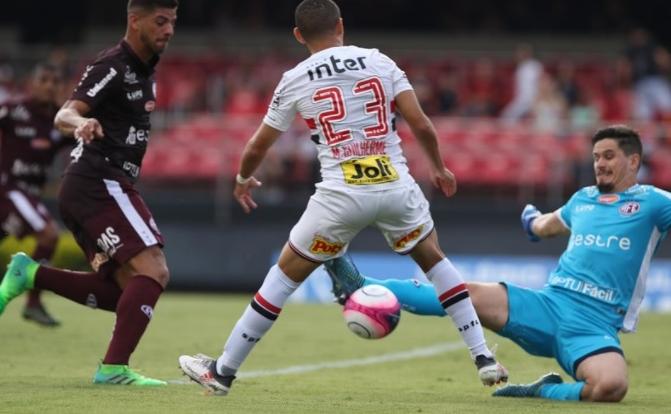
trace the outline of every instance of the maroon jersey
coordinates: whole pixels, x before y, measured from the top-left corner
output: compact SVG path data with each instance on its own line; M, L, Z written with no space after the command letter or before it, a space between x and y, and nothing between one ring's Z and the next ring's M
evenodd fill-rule
M118 45L102 52L94 62L88 66L70 99L86 102L92 110L85 116L97 119L102 126L104 137L97 138L87 145L80 144L72 153L73 161L68 169L67 173L97 178L120 178L125 175L133 182L138 178L143 157L149 140L150 124L150 114L155 107L155 94L154 67L158 60L158 55L148 64L144 63L132 50L125 41L121 41Z
M53 126L53 121L58 108L55 104L49 104L39 103L29 98L0 105L0 186L5 187L17 187L33 195L40 195L46 180L46 171L52 163L57 152L65 146L74 145L74 140L62 136Z

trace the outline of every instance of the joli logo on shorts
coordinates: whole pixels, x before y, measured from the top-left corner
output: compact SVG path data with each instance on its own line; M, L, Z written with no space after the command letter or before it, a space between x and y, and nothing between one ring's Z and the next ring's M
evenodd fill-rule
M346 184L361 185L366 185L384 183L398 180L398 174L392 165L389 156L385 155L381 156L373 156L345 161L340 164L342 169Z
M319 254L331 255L336 254L343 248L343 244L334 242L330 242L323 239L324 238L316 237L313 240L310 250L312 253Z

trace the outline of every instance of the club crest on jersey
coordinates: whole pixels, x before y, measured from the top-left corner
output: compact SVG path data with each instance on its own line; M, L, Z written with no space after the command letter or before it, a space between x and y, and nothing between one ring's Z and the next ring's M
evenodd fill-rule
M619 208L620 215L625 216L631 216L637 213L640 209L640 204L637 202L628 202Z
M616 202L620 199L619 195L615 194L603 194L605 195L600 195L598 199L599 202L605 204L612 204Z

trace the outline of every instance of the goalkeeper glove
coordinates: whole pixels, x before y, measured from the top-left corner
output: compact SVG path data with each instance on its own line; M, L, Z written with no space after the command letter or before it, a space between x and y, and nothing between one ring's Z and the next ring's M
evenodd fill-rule
M522 226L528 237L530 241L535 242L540 241L540 237L535 234L532 229L532 223L541 213L535 206L531 204L527 204L523 210L521 214L521 220Z

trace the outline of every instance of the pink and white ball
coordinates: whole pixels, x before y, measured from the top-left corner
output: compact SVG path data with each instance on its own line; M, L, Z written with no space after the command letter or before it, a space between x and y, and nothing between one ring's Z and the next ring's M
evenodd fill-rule
M355 291L347 300L344 307L343 314L348 328L357 335L363 338L370 339L375 339L382 338L390 334L396 327L399 321L400 317L401 304L393 293L387 288L381 285L374 284L365 286Z

